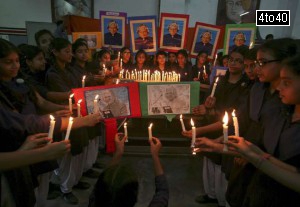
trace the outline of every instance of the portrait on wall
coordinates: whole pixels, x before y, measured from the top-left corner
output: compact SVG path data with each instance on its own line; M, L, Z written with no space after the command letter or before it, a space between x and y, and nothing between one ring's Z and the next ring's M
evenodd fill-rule
M200 82L188 82L186 83L171 83L173 84L167 83L140 83L140 96L142 111L142 115L156 115L179 114L188 114L191 112L191 108L196 106L199 102L199 95L198 97L200 86ZM192 94L198 94L196 96Z
M74 32L76 33L72 33L73 38L72 38L74 43L78 38L82 38L82 39L86 40L87 46L88 44L89 49L94 49L101 48L102 46L101 36L101 32Z
M162 13L161 14L160 22L159 41L159 48L160 48L167 51L176 51L185 48L186 44L186 39L188 27L189 15L180 14Z
M103 35L102 36L103 47L110 48L114 48L119 49L125 46L125 36L126 32L125 29L127 13L120 12L104 11L100 11L101 29Z
M131 42L131 46L133 53L135 53L139 50L142 49L146 51L148 53L153 54L157 51L157 47L156 26L156 17L154 16L143 16L139 17L132 17L128 18L130 31Z
M103 118L108 118L131 117L136 117L140 116L139 94L138 83L127 83L123 84L120 84L108 86L100 86L83 88L73 89L73 91L76 104L81 98L83 101L81 107L81 114L84 116L88 114L99 112Z
M93 4L94 4L93 0L51 0L52 14L52 20L53 22L57 22L59 20L63 20L63 16L68 15L73 15L87 17L93 18Z
M225 0L219 0L218 3L216 25L236 24L247 23L255 23L256 12L259 8L260 0L229 0L223 1Z
M191 50L191 55L192 57L196 57L199 52L205 52L208 54L208 58L213 59L216 53L218 48L221 47L222 43L221 42L223 38L224 28L219 26L211 25L203 23L197 22L196 22L195 26L195 30L192 47Z
M224 41L224 54L228 54L233 50L236 48L250 48L250 46L254 45L256 28L255 24L230 24L226 26Z

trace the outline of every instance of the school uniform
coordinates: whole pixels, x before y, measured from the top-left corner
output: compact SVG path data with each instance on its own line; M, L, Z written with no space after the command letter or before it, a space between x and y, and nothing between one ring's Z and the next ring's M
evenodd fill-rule
M192 65L190 63L186 63L184 67L185 68L181 68L180 66L177 67L177 71L180 75L180 82L188 81L192 81Z

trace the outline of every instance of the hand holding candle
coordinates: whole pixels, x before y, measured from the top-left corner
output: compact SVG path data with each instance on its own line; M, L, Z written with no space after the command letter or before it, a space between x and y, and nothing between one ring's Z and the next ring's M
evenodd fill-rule
M54 128L55 124L55 119L51 114L50 116L50 125L48 135L48 137L52 139L53 137Z
M223 118L223 132L224 142L224 146L223 151L228 151L228 145L227 147L228 137L228 125L227 127L228 121L228 114L225 110L225 114Z
M217 77L213 86L213 88L210 96L213 97L214 97L215 92L218 80L219 80L219 77Z
M185 132L186 131L184 123L182 113L180 116L180 120L182 128L182 131Z
M66 134L65 139L65 140L69 140L69 138L72 126L73 122L73 117L71 117L70 116L69 121Z
M69 109L72 114L72 99L74 95L74 93L72 93L69 97Z
M194 148L195 146L196 132L196 128L195 128L193 120L191 118L190 124L191 122L192 130L192 136L191 147Z
M77 116L80 117L81 115L81 105L82 99L80 99L77 103Z
M232 115L234 125L235 135L236 136L240 137L239 136L239 127L238 120L235 114L235 110L233 110Z
M151 123L148 128L149 141L150 140L152 139L152 128L153 124Z

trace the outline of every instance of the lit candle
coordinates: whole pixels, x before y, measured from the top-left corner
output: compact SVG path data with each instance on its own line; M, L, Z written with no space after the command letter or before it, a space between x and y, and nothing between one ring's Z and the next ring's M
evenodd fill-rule
M55 119L51 114L50 117L51 121L50 119L50 125L48 135L49 138L53 138L53 135L55 123Z
M73 117L71 117L70 116L69 121L66 134L65 139L65 140L69 140L69 138L72 126L73 122Z
M72 99L74 95L74 93L72 93L69 97L69 109L72 114Z
M252 40L249 46L249 50L253 48L253 42Z
M152 128L153 124L151 123L148 128L149 141L150 140L152 139Z
M120 60L120 50L118 53L118 62L121 69Z
M84 75L82 79L82 88L86 87L85 86L85 80L86 76Z
M239 136L239 127L238 120L235 114L235 110L233 110L232 115L234 126L235 132L235 136Z
M98 101L99 95L97 94L94 99L94 103L93 101L94 105L94 111L93 109L94 113L97 113L99 110L98 105Z
M214 97L214 94L216 89L217 83L219 79L219 77L217 77L213 86L213 88L210 96L213 97Z
M216 66L216 62L218 57L218 54L216 54L215 57L213 66Z
M106 74L107 69L104 63L103 65L103 69L104 77Z
M185 126L183 121L182 114L180 116L180 120L182 128L182 131L186 132L184 131L186 131Z
M200 70L198 73L198 79L200 79Z
M80 117L81 115L81 105L80 105L82 101L82 99L80 99L77 103L77 116Z
M196 132L196 128L195 128L193 120L191 118L190 124L191 122L192 130L192 136L191 147L194 148L195 146Z
M122 59L121 57L120 64L120 69L122 69L123 64Z
M180 82L181 76L182 75L178 74L178 82Z
M124 128L124 133L125 137L127 137L126 141L124 142L128 142L128 135L127 126L127 122L125 122L123 126Z
M228 141L228 125L227 127L228 121L228 114L225 110L225 114L223 118L223 131L224 141L225 145L224 146L223 151L228 151L228 146L226 144Z
M204 64L203 68L203 72L206 77L206 66Z

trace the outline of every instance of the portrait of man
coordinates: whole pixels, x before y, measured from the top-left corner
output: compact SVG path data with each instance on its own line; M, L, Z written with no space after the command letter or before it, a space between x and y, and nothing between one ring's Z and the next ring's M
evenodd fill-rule
M145 24L141 24L137 27L137 31L136 32L138 36L134 41L135 42L135 46L136 50L144 49L153 49L154 47L153 37L149 36L149 29L147 25Z
M213 44L211 44L212 37L212 33L210 31L206 30L207 31L202 32L200 37L200 41L196 42L194 50L194 53L205 52L210 56L212 52L213 48Z
M232 51L236 48L247 48L250 46L245 45L246 41L246 35L242 32L237 32L234 36L232 40L234 44L229 47L229 54Z
M181 46L182 35L178 34L179 30L179 25L175 22L173 22L168 25L168 34L165 34L163 37L163 46L176 47L181 47Z
M117 45L121 46L122 44L122 34L117 31L119 31L119 27L118 23L114 20L110 20L107 26L108 32L104 34L104 44L109 45Z
M85 39L87 44L89 48L96 48L97 44L97 36L95 35L84 35L79 37Z

